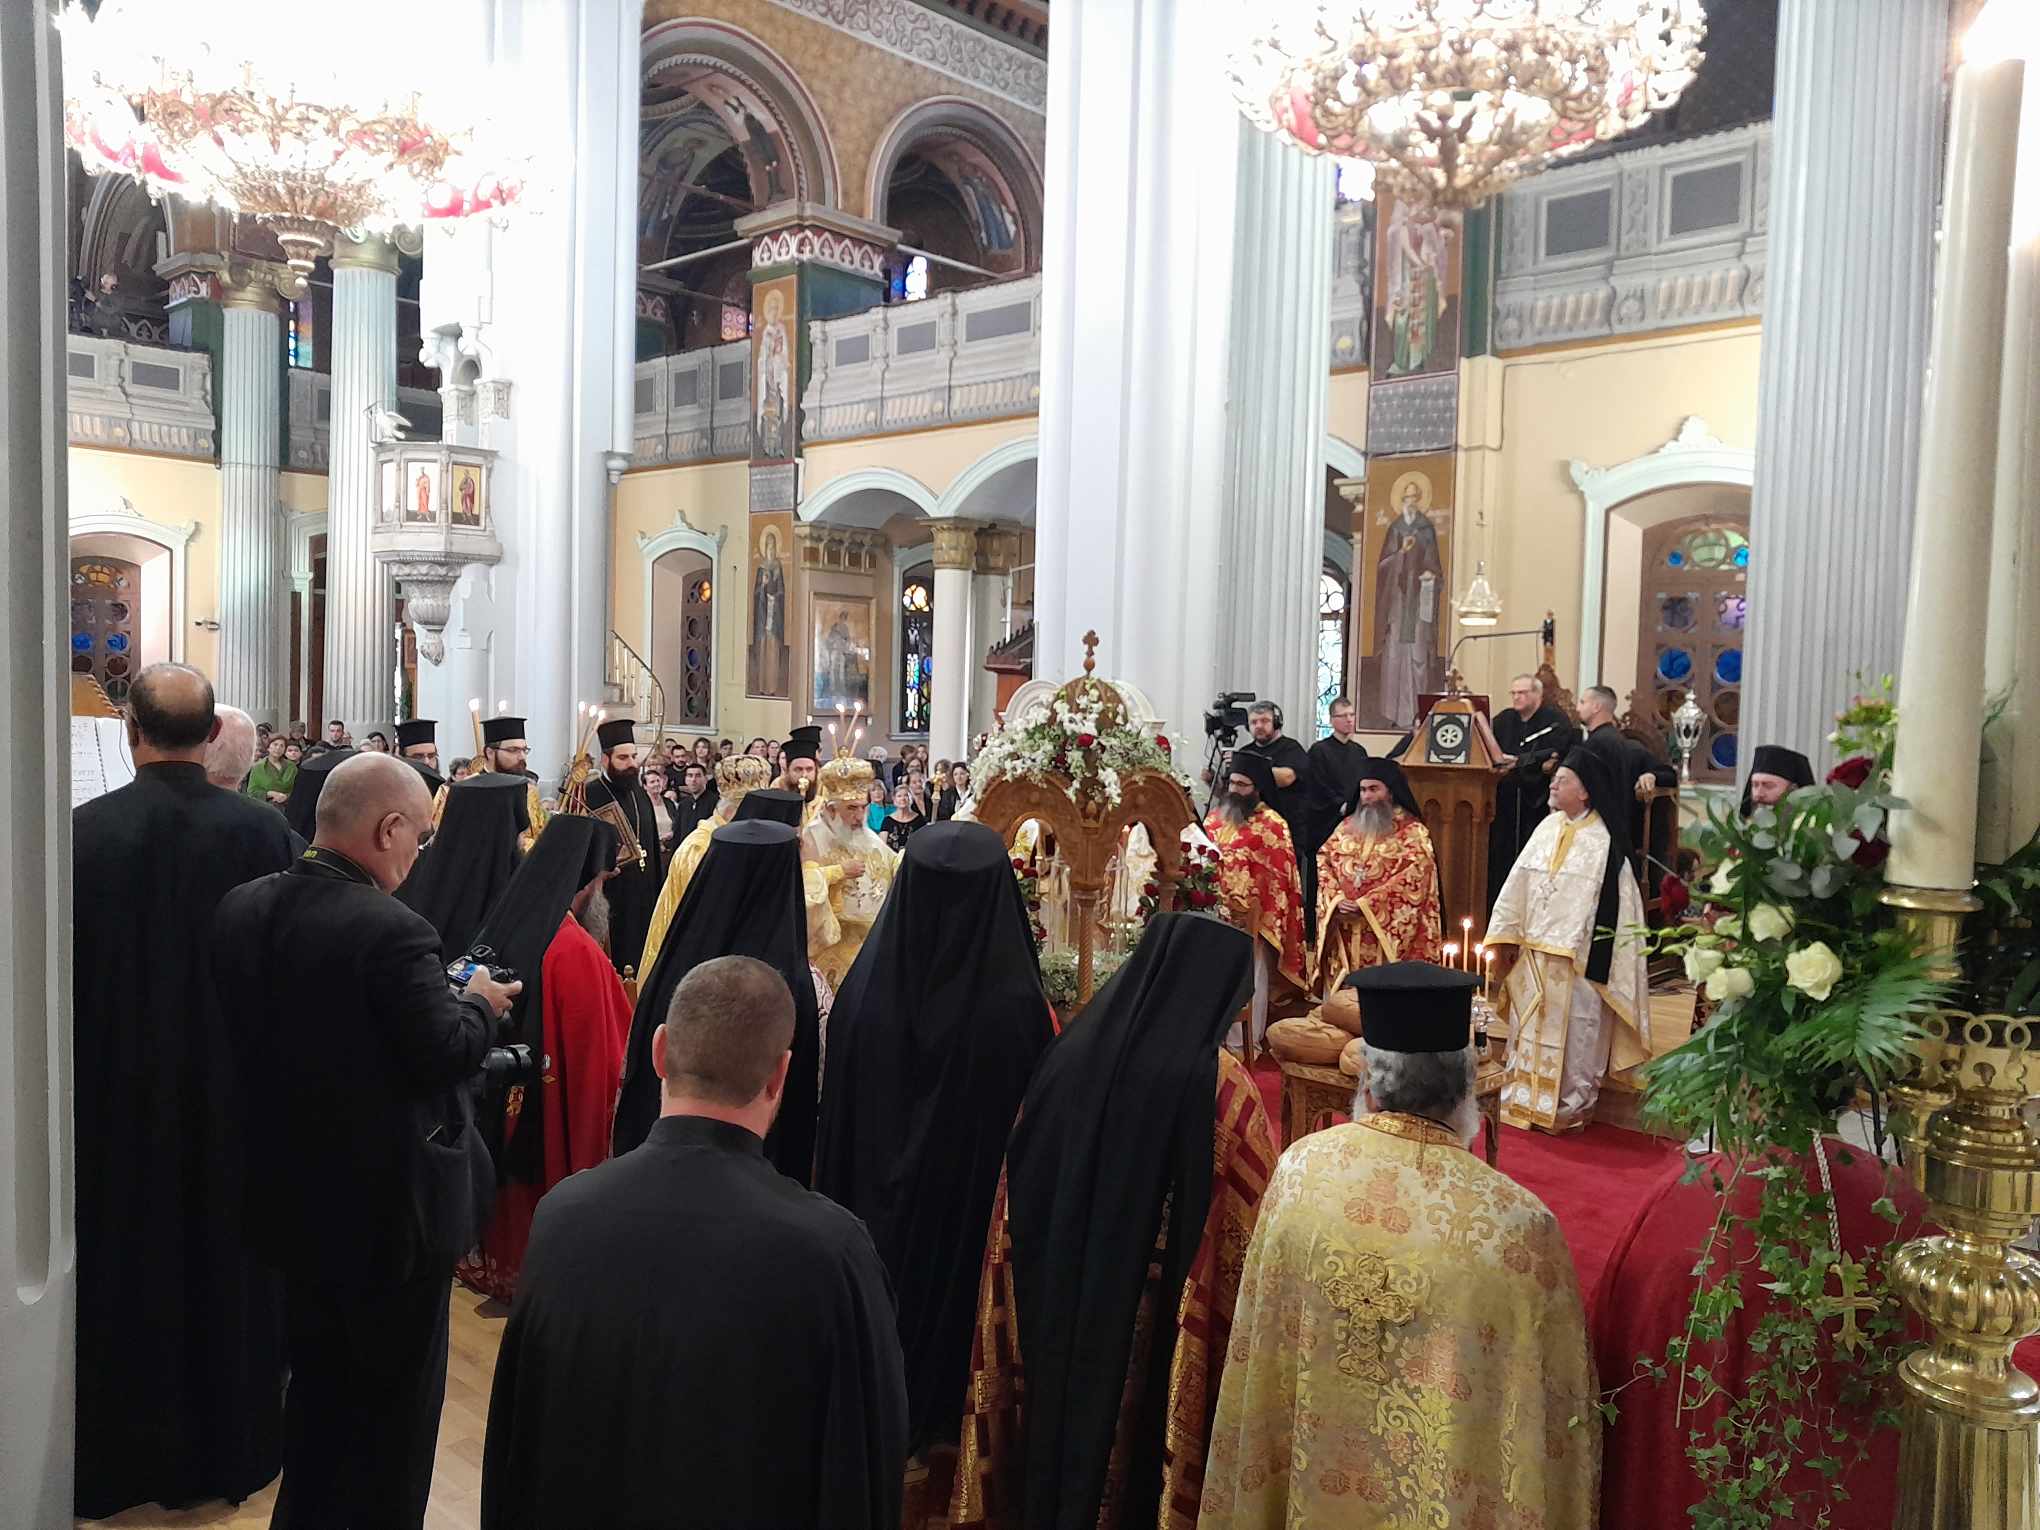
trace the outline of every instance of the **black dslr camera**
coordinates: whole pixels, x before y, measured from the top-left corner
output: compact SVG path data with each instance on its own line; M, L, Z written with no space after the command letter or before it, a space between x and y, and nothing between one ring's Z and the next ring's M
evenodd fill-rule
M1248 712L1243 704L1255 700L1255 692L1223 692L1204 715L1205 734L1219 747L1229 749L1236 743L1239 730L1248 724Z
M538 1071L536 1058L531 1047L523 1042L490 1047L482 1060L481 1075L489 1082L503 1084L526 1082L535 1079ZM448 964L446 971L449 984L455 990L463 990L476 970L485 970L493 981L504 984L520 980L512 968L492 964L485 959L491 953L478 951Z

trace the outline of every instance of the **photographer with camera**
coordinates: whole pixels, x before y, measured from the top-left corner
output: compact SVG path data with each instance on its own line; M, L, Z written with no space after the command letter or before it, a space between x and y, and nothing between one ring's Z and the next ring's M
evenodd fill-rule
M450 1272L478 1235L477 1188L489 1180L466 1094L520 985L478 968L458 992L451 986L433 925L393 898L431 832L431 802L420 774L392 755L352 756L333 770L317 802L314 844L292 867L237 888L223 900L213 926L215 982L231 1015L248 1154L247 1227L256 1252L284 1273L288 1364L283 1475L271 1528L420 1526L427 1504L446 1376Z
M1305 951L1316 952L1316 866L1309 780L1310 758L1302 745L1283 733L1283 711L1274 701L1258 700L1247 706L1250 740L1241 746L1239 752L1257 755L1268 763L1275 789L1265 799L1287 825L1297 864L1305 929Z

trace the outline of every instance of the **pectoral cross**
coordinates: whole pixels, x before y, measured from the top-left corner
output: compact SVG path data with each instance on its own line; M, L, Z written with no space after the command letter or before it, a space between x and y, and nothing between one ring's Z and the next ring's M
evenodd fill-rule
M1378 1385L1385 1385L1392 1379L1386 1362L1386 1327L1407 1325L1419 1310L1412 1299L1390 1288L1388 1262L1377 1254L1359 1254L1354 1259L1349 1273L1321 1279L1318 1283L1327 1302L1339 1312L1338 1365L1343 1374Z
M1865 1347L1869 1338L1858 1325L1858 1313L1876 1313L1881 1303L1867 1294L1868 1272L1861 1263L1842 1254L1832 1267L1841 1287L1841 1296L1827 1301L1830 1316L1840 1316L1842 1326L1836 1341L1843 1352L1852 1354Z

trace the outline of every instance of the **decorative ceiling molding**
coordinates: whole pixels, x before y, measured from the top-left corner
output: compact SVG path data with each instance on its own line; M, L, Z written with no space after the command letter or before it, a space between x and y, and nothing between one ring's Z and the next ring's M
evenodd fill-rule
M935 13L912 0L772 0L773 4L815 20L904 59L936 71L1036 113L1046 114L1047 62L964 22Z

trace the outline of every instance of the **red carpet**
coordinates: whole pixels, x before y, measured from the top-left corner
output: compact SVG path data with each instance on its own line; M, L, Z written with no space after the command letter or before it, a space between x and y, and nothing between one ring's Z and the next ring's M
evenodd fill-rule
M1565 1138L1503 1126L1497 1167L1540 1198L1559 1220L1570 1247L1590 1319L1595 1305L1599 1282L1615 1243L1650 1190L1680 1163L1680 1147L1658 1138L1605 1125L1597 1125ZM1281 1120L1279 1070L1271 1057L1256 1068L1255 1075L1279 1135Z

